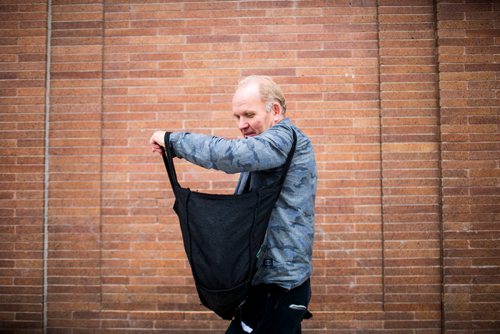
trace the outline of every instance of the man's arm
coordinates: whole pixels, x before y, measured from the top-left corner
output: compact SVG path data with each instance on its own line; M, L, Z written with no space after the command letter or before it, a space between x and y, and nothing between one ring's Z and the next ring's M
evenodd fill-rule
M246 138L229 140L223 138L185 132L176 132L171 134L170 141L177 157L183 158L195 164L206 168L219 170L229 173L235 173L249 171L265 170L277 167L283 165L285 162L293 141L292 131L290 127L278 124L274 126L257 136ZM153 151L158 152L164 144L162 137L160 140L161 133L155 133L151 139Z

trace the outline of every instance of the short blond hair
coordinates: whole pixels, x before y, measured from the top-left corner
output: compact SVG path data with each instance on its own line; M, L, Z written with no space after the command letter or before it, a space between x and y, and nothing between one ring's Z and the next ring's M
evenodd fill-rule
M271 112L273 103L276 102L280 105L282 114L285 114L286 110L286 101L283 93L280 87L273 81L271 77L267 76L259 75L250 75L241 80L238 85L238 89L252 83L257 83L259 87L259 91L262 102L266 104L266 111Z

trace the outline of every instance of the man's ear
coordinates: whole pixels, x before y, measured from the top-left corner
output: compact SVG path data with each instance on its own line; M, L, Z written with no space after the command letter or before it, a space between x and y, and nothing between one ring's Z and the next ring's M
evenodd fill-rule
M278 103L274 102L272 106L273 117L274 121L278 121L282 119L281 107Z

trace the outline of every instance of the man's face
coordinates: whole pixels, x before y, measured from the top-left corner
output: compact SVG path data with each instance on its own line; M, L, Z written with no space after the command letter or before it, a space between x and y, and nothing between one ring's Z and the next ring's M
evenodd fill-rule
M261 100L257 83L251 83L238 89L233 97L232 106L233 115L240 131L244 137L254 136L262 133L269 128L277 123L279 116L279 108L277 116L276 113L275 108L268 113L265 109L265 105Z

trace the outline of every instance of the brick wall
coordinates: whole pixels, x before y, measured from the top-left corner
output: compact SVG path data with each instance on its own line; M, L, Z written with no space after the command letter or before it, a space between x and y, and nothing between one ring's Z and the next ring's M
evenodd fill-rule
M41 328L43 309L43 276L44 210L45 120L46 44L47 7L45 3L22 4L2 2L0 9L0 158L0 295L0 328Z
M447 327L451 333L474 332L486 332L492 329L500 330L499 308L500 274L499 268L500 260L499 205L500 201L499 166L500 147L499 134L499 69L500 33L499 2L466 1L465 3L452 3L444 2L438 5L438 20L440 88L443 194L444 284Z
M319 172L312 305L314 319L304 322L305 333L494 333L500 329L499 178L499 3L495 1L444 0L230 1L50 1L4 1L0 7L0 170L0 332L97 333L113 332L222 333L228 324L200 307L182 246L179 226L171 208L174 199L160 158L149 151L148 139L155 129L186 130L230 137L239 136L229 115L231 95L239 78L253 73L272 75L285 91L291 118L313 139ZM237 176L205 170L180 161L177 168L181 184L206 192L231 192Z
M400 1L381 1L379 7L379 40L380 64L381 162L384 241L385 322L384 327L398 333L413 330L439 331L441 325L440 228L439 110L437 101L438 91L438 78L436 62L435 17L432 1L409 2L405 5L393 6Z

